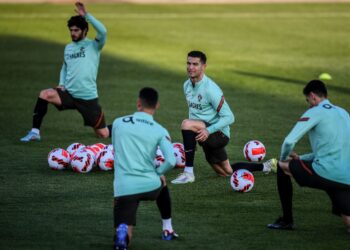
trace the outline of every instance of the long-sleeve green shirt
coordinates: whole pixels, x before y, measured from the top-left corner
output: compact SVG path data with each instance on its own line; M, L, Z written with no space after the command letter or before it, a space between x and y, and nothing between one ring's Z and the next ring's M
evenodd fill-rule
M234 116L229 106L225 100L224 96L222 91L217 84L205 75L204 75L202 79L194 85L192 83L190 79L185 82L183 88L184 88L184 92L189 109L189 119L200 120L204 122L208 125L207 129L210 134L220 130L227 136L230 137L230 130L229 125L234 122Z
M117 119L113 122L112 137L112 141L115 152L114 192L114 196L116 197L147 192L157 189L161 186L160 176L170 169L174 167L176 161L173 148L168 131L156 122L151 115L144 112L137 112L132 115L122 117ZM165 162L155 169L154 160L158 144L164 156Z
M98 97L97 86L96 82L99 64L100 52L106 41L106 37L107 31L104 25L90 14L88 12L85 17L87 21L89 21L98 34L94 40L86 38L80 41L71 43L66 46L64 52L64 60L60 74L60 80L59 85L63 85L68 92L75 98L90 100Z
M292 130L285 139L282 146L280 159L283 161L287 159L297 142L308 132L312 153L299 156L302 160L312 161L312 166L316 173L322 177L330 180L350 185L350 118L348 113L343 109L330 103L327 98L316 106L309 109L303 114Z

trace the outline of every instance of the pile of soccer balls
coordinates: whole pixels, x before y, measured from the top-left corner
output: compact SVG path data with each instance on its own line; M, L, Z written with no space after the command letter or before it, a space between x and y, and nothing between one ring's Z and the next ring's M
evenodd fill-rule
M48 164L51 169L56 170L63 170L68 169L71 165L71 169L75 172L82 173L87 173L91 171L94 166L98 166L99 169L103 171L109 171L114 169L114 162L115 158L114 154L113 145L106 145L102 143L97 143L92 145L86 146L80 143L73 143L66 148L68 149L57 148L53 149L48 155ZM185 166L185 154L183 145L180 143L173 143L174 152L176 159L176 166L180 168ZM158 148L154 162L154 165L157 167L164 162L164 157L160 149Z
M181 143L175 142L177 143L173 143L174 154L176 159L176 167L179 168L184 168L185 166L185 153L183 144ZM156 158L155 156L154 163L155 167L159 167L164 161L164 156L160 148L158 146L156 153Z
M249 171L245 169L239 169L233 173L230 179L230 183L233 189L234 190L238 192L248 192L253 188L254 184L254 178L253 174ZM244 149L243 147L243 152L245 159L251 162L261 162L264 158L266 154L266 149L264 145L259 141L255 140L252 140L245 144Z
M48 155L48 163L50 168L54 170L62 170L67 169L70 165L74 172L83 173L87 173L91 171L96 164L100 170L107 171L113 170L114 166L114 152L112 144L106 145L102 143L98 143L88 146L86 146L80 143L72 143L66 150L61 148L56 148L51 151Z

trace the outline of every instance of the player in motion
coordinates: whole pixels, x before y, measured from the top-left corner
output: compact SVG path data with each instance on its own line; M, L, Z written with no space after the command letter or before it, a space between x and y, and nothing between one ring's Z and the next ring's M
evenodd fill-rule
M223 92L215 82L205 75L206 63L207 59L205 54L200 51L190 51L187 56L187 71L189 78L184 84L184 92L189 109L189 119L185 119L181 125L184 146L186 158L186 164L184 172L171 182L174 184L182 184L194 182L195 178L193 169L194 163L195 150L197 141L202 147L207 161L218 175L223 176L230 176L234 170L240 169L244 163L230 165L225 148L229 141L230 137L230 129L229 125L234 122L234 116L224 97ZM269 162L263 164L253 165L249 168L259 171L269 172L271 168Z
M64 60L60 74L60 78L59 85L55 88L46 89L41 91L37 100L34 110L32 128L26 136L20 139L24 142L35 141L41 140L40 131L42 121L47 112L49 102L54 105L58 110L75 109L82 115L86 126L91 126L99 137L105 138L109 136L109 130L106 125L104 114L98 102L98 97L96 81L99 63L100 53L106 41L107 30L103 24L88 13L83 3L77 2L75 3L77 15L70 18L67 25L69 29L72 42L65 46L64 55ZM88 25L89 21L98 34L94 40L87 39Z
M153 119L156 109L159 107L157 91L151 88L143 88L139 93L139 97L137 101L137 110L134 114L118 118L113 122L112 133L112 141L115 153L118 157L115 168L114 177L114 222L116 230L115 245L115 249L127 249L132 236L133 227L136 223L136 214L139 203L144 200L156 200L163 222L163 229L162 238L165 240L171 240L178 237L172 228L171 217L171 204L169 192L163 174L174 166L176 162L172 144L167 130L160 125ZM159 167L155 168L154 161L158 144L163 153L165 161Z
M350 234L350 118L347 111L339 107L332 104L327 98L327 89L323 82L318 80L313 80L306 85L303 92L310 107L301 117L292 130L285 139L282 146L280 160L278 163L277 176L277 182L280 201L282 206L283 216L279 218L273 223L268 225L268 228L275 229L285 229L289 230L294 229L294 224L292 210L292 198L293 192L291 178L292 176L299 185L324 190L328 195L332 203L332 212L336 215L342 216ZM312 153L300 155L293 151L295 144L308 132Z

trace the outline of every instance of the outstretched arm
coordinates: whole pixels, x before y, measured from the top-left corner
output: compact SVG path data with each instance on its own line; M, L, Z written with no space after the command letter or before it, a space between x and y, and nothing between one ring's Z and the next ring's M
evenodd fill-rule
M84 4L83 3L78 1L75 5L76 7L75 12L79 15L85 18L93 27L96 30L97 34L96 38L95 39L97 43L98 48L100 51L103 47L106 41L107 31L104 25L89 13L87 11Z

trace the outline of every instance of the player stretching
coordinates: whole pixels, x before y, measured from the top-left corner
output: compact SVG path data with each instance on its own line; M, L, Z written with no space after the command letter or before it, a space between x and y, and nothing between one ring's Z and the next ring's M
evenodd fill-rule
M49 103L55 105L58 110L75 109L82 115L86 126L91 126L99 137L105 138L109 136L109 131L105 123L104 115L98 102L98 96L96 82L100 56L100 52L104 45L106 40L106 29L104 25L87 12L83 3L77 2L76 7L77 16L72 16L68 21L67 25L70 31L72 42L65 47L64 54L64 60L60 75L59 87L41 90L34 109L32 129L25 137L21 138L22 142L36 141L40 140L40 127L43 119L47 111ZM97 32L97 37L93 40L86 38L88 30L88 23L89 21Z
M206 159L216 173L222 176L228 176L232 174L233 170L239 169L241 165L233 165L231 168L225 148L229 141L230 135L230 130L229 125L234 122L234 116L229 106L226 102L222 91L217 84L204 74L206 66L206 55L200 51L190 51L187 56L187 71L189 78L184 84L184 92L189 109L189 119L185 119L181 125L184 146L186 157L186 165L184 171L171 183L175 184L181 184L194 182L195 178L193 169L196 144L197 141L202 146ZM252 166L260 171L263 167L259 166Z
M308 82L303 92L310 107L302 116L289 134L285 139L282 146L280 160L278 163L277 176L277 182L279 194L283 212L283 216L278 218L276 222L268 225L268 228L275 229L288 229L290 230L294 228L292 209L292 196L293 192L291 178L292 176L299 185L324 190L330 198L332 203L332 212L337 215L342 216L350 234L350 118L348 113L343 109L332 104L327 98L327 89L323 82L316 80ZM312 153L299 156L292 151L296 143L308 132Z
M114 195L115 199L114 208L114 221L116 229L115 249L126 249L132 237L132 229L136 222L136 214L139 203L143 200L156 200L163 220L163 231L162 238L165 240L171 240L177 238L177 234L173 231L171 220L171 204L169 192L163 174L174 166L176 162L172 145L167 130L157 123L153 118L155 111L159 107L158 98L158 92L151 88L144 88L140 91L137 103L137 112L131 115L122 117L115 120L113 124L112 135L112 141L115 153L118 157L115 168L114 177ZM164 155L165 162L156 169L153 164L158 144Z

